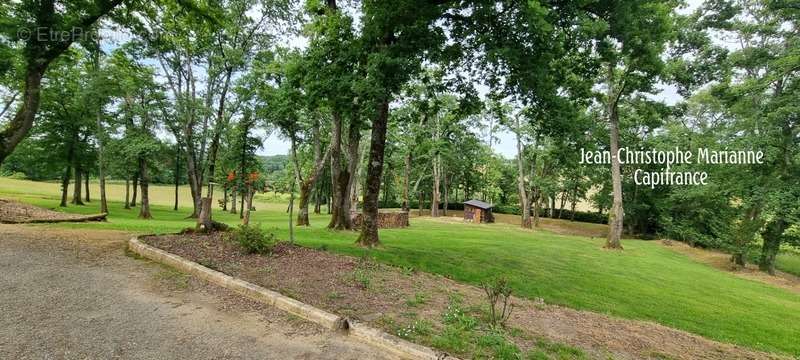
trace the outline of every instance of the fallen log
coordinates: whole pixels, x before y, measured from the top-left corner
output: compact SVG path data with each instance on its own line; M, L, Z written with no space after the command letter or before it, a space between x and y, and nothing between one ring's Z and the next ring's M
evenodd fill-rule
M43 223L51 223L74 222L104 221L105 221L107 217L108 213L97 214L84 216L72 217L61 218L47 219L35 219L13 220L3 219L5 220L0 220L0 223L11 224L20 224Z

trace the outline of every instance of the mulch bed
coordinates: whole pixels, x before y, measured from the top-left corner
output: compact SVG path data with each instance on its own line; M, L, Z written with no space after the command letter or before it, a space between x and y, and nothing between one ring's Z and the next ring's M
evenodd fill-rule
M11 200L4 199L0 199L0 223L18 224L19 223L42 223L65 222L100 221L105 220L106 214L86 215L65 213L51 210Z
M379 264L364 258L350 257L284 243L278 244L271 255L246 254L238 244L226 239L224 233L207 234L187 234L144 237L146 243L214 269L276 291L312 305L350 318L365 321L390 333L396 333L398 328L422 319L431 321L435 332L443 327L442 316L454 294L463 299L465 306L478 307L485 303L483 291L475 287L458 283L440 276ZM664 358L679 359L774 359L780 357L710 340L691 334L649 322L622 319L586 311L580 311L526 299L513 298L514 310L507 326L516 330L511 339L523 351L534 348L538 338L583 349L590 358L607 359L610 355L618 359ZM424 303L412 301L424 295ZM456 354L467 358L473 354Z

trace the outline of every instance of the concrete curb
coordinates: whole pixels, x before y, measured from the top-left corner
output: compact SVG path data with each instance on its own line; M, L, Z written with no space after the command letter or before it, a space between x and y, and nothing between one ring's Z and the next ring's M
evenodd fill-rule
M283 295L279 293L228 275L143 243L136 237L129 239L128 246L129 250L145 258L170 266L214 284L227 288L254 300L265 303L334 331L344 332L348 335L400 357L411 359L419 359L440 360L444 359L459 360L447 354L407 341L364 324L353 321L314 307Z
M413 343L358 322L352 321L349 324L349 335L376 347L381 348L397 356L412 359L441 360L459 360L445 353L439 352L427 347Z

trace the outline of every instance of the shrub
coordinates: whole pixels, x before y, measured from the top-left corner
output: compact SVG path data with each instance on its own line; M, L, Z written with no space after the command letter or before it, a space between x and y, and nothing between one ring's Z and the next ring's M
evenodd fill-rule
M5 176L11 179L22 180L27 180L28 178L26 174L22 172L14 172Z
M253 226L245 225L239 225L238 227L230 232L230 239L238 243L246 252L251 253L266 254L270 253L276 242L274 235L265 231L260 225Z
M510 316L513 309L513 305L511 302L512 289L509 284L507 279L503 277L499 277L487 282L483 283L482 287L486 295L487 301L489 305L489 319L492 325L500 325L505 326L505 323Z
M589 212L575 211L574 218L575 221L601 224L606 224L608 221L608 215L595 212ZM493 212L500 214L521 215L522 212L519 205L508 205L498 204L493 207ZM561 219L565 220L569 220L573 218L572 213L569 209L564 209L563 211L556 209L555 212L555 217L558 218L559 211L561 214ZM540 217L545 218L549 218L549 210L546 208L541 208L539 212Z

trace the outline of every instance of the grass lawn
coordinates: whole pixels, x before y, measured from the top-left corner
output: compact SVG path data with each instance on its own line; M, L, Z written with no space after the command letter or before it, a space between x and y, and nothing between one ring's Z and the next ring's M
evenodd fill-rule
M603 239L561 235L543 231L524 231L511 224L474 225L458 221L415 218L408 229L381 230L382 248L371 251L371 256L386 263L444 275L456 280L475 284L500 274L508 277L517 295L531 298L540 297L547 302L629 318L649 320L721 341L739 344L757 349L800 356L800 295L762 283L746 280L694 261L655 242L623 239L624 252L602 250ZM111 202L111 214L108 223L65 224L61 226L123 229L136 232L161 233L174 231L193 225L192 220L183 219L190 210L172 211L172 188L152 186L153 221L136 220L136 210L123 210L121 202ZM362 255L366 250L353 246L357 233L328 231L326 215L312 215L310 228L295 229L297 240L300 244L353 255ZM0 179L0 197L13 198L50 208L58 204L58 185L6 179ZM288 235L286 204L271 201L262 195L252 221L269 228L280 238L286 239ZM70 206L66 211L82 213L98 212L96 201L85 207ZM231 223L238 222L238 216L215 211L214 219ZM121 199L120 185L112 185L110 199ZM182 204L188 204L188 191L183 189Z
M778 255L776 262L776 266L778 269L797 276L800 276L800 254L793 252L785 252Z

